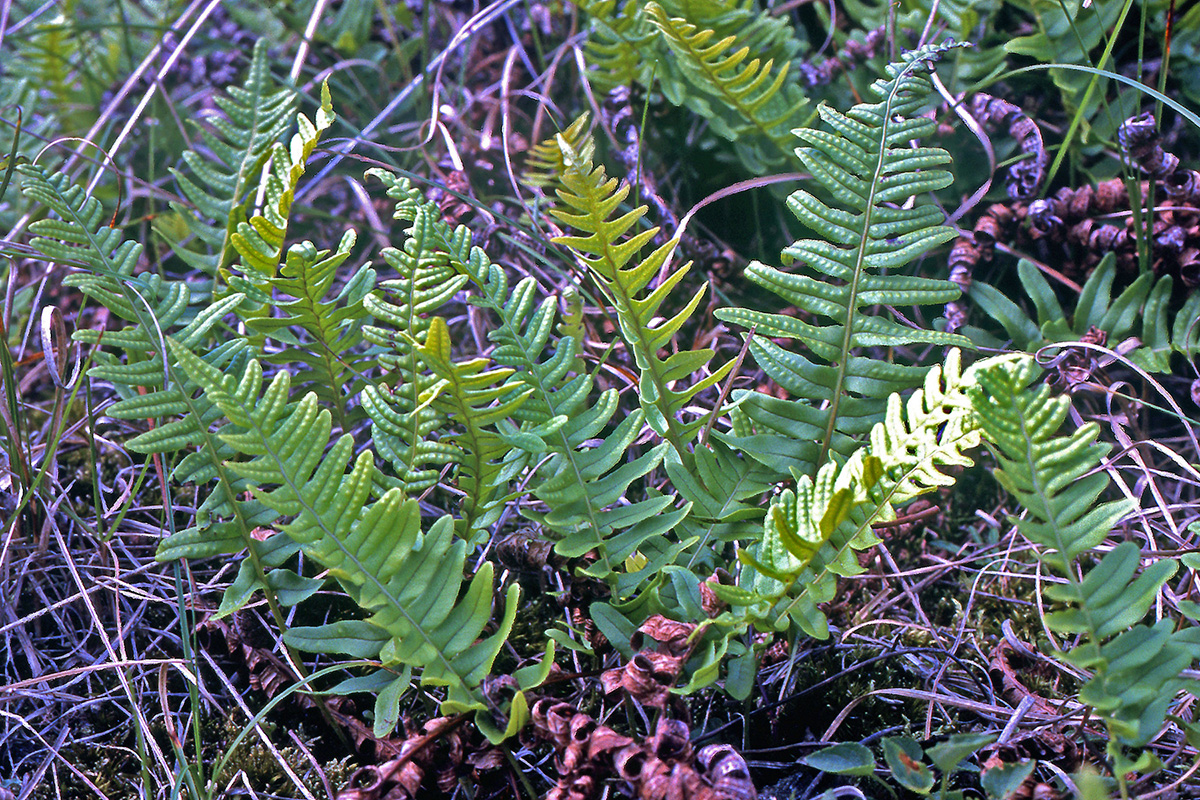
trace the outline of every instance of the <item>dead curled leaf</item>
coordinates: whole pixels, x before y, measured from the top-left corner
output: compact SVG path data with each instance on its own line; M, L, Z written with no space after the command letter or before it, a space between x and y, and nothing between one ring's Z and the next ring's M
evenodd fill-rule
M628 782L638 800L756 800L757 794L745 762L730 745L711 745L694 752L688 726L680 720L661 718L653 735L641 742L613 731L567 704L544 698L534 704L531 713L535 733L552 742L559 751L560 781L547 795L548 800L591 800L604 794L608 779L619 779ZM564 736L564 728L572 733Z
M695 629L694 624L675 621L660 615L653 615L640 626L631 639L632 646L639 651L624 667L608 670L601 675L601 682L606 695L623 688L634 699L645 705L665 709L670 689L680 675L683 666L694 645L688 640ZM648 638L655 643L655 650L643 649Z
M606 693L612 693L621 687L640 703L657 708L665 708L670 689L681 672L683 661L681 657L660 653L642 652L635 655L624 667L606 671L601 676L601 681Z

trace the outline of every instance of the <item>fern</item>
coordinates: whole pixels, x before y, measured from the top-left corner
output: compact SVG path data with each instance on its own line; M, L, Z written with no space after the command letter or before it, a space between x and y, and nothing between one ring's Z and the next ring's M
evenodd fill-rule
M312 122L303 114L297 115L299 129L286 148L282 143L274 143L270 165L263 178L264 203L260 213L238 224L230 239L241 260L238 266L242 276L230 278L230 286L238 291L249 292L262 287L276 276L284 255L284 248L292 204L299 181L306 169L306 163L323 133L333 124L334 119L328 85L324 84L321 91L321 104ZM244 309L244 318L249 322L264 315Z
M749 58L753 43L734 35L717 38L714 30L700 27L681 17L672 17L657 3L647 2L644 13L663 36L678 60L678 66L691 83L708 97L690 94L686 102L696 112L708 120L718 134L735 143L739 156L750 171L759 174L789 157L789 130L799 123L799 113L808 101L795 83L788 83L788 64L776 65L773 58ZM765 141L775 145L770 152L762 146Z
M121 420L183 415L129 441L129 449L147 454L176 452L186 447L198 447L177 464L171 476L178 481L217 482L197 511L194 525L165 539L157 552L158 560L249 552L237 582L226 594L221 610L227 613L245 603L255 588L296 591L295 599L314 589L294 573L277 571L289 554L278 542L260 544L254 536L255 527L271 523L275 514L253 500L238 500L246 486L221 466L230 451L208 431L222 416L221 412L165 354L164 333L183 316L190 298L186 283L167 284L156 276L132 276L143 247L124 239L120 229L109 227L100 203L69 182L65 175L47 176L39 167L23 164L24 194L54 211L60 219L39 221L30 226L37 236L30 244L49 258L88 269L63 279L104 304L112 313L136 324L104 334L104 343L125 353L123 361L100 351L94 356L98 363L88 371L90 378L112 382L124 398L106 409L106 415ZM198 346L243 298L235 292L204 310L175 334L188 346ZM233 338L204 357L213 369L227 369L246 360L246 341ZM275 591L267 591L268 606L277 625L286 628ZM100 332L84 329L76 332L75 339L95 345L100 341ZM136 388L157 390L140 394Z
M364 299L375 286L376 273L367 262L352 273L335 296L330 297L340 267L350 255L356 240L354 231L347 231L335 251L317 250L309 241L289 248L279 274L268 281L270 295L244 283L250 302L268 302L274 307L275 315L247 320L255 331L282 342L284 346L264 359L275 365L299 364L295 379L297 384L309 385L332 411L339 429L345 430L364 414L349 404L358 397L366 381L365 372L374 366L375 356L362 351L362 330L367 320Z
M491 428L510 415L525 401L532 390L512 391L513 385L504 381L514 373L510 368L488 369L488 359L482 357L459 362L452 361L449 332L444 319L434 316L424 342L416 346L416 354L439 380L420 394L420 405L432 405L461 429L445 438L457 447L459 486L466 496L461 506L459 535L473 543L478 541L477 533L496 521L502 508L496 503L499 488L506 483L498 459L510 447Z
M172 209L185 221L187 230L209 249L207 253L196 252L173 240L174 252L190 266L214 278L233 264L235 252L231 241L240 224L248 221L246 206L273 146L284 134L295 108L294 92L286 88L275 88L270 79L266 39L256 42L244 85L227 87L224 94L215 95L214 101L225 117L209 118L210 126L198 126L202 151L194 149L184 153L183 160L189 171L171 169L185 202L171 202ZM169 227L159 224L154 230L173 241Z
M948 281L888 274L954 235L935 206L899 207L918 193L948 186L952 176L941 168L949 163L949 155L940 148L912 147L909 142L934 131L932 120L914 116L930 94L929 63L949 46L923 48L888 67L889 80L878 80L872 87L881 102L856 106L846 115L821 105L819 115L832 130L800 129L794 133L810 146L796 152L818 181L848 210L835 209L804 189L787 200L792 213L825 239L798 241L782 253L786 262L796 262L805 272L787 273L754 261L745 274L817 322L741 308L718 310L718 318L758 330L749 347L768 376L799 400L789 402L754 393L741 393L736 435L728 440L785 475L788 468L804 473L826 462L831 450L846 455L882 416L888 394L919 383L926 369L874 357L865 348L898 347L915 343L970 346L963 337L911 328L868 312L878 304L940 304L956 297L959 290ZM771 341L775 338L797 339L811 354L790 352Z
M412 347L425 341L431 322L429 316L452 297L470 280L453 269L446 247L469 247L470 232L465 228L444 234L436 227L442 224L435 205L426 201L409 181L382 170L370 170L367 174L386 183L388 196L396 200L395 218L412 221L403 249L385 248L381 254L386 264L398 273L398 277L381 281L375 291L364 298L364 308L380 323L363 327L364 339L389 351L379 356L379 364L395 376L396 387L365 386L362 396L363 407L372 421L372 437L378 452L392 464L399 485L409 493L419 492L436 484L441 470L455 463L457 449L432 437L444 422L444 414L420 399L438 379L420 368Z
M1200 641L1200 627L1175 630L1168 619L1149 627L1141 622L1164 583L1173 575L1179 565L1172 559L1157 559L1138 574L1140 555L1136 544L1126 541L1111 550L1080 580L1081 557L1105 542L1114 524L1133 508L1129 500L1097 502L1109 483L1107 474L1098 469L1107 447L1096 442L1098 427L1092 422L1063 437L1058 435L1070 407L1066 397L1052 397L1048 386L1032 387L1040 369L1028 358L1016 370L982 369L978 374L978 386L971 389L982 429L997 462L996 477L1030 515L1014 521L1019 531L1039 548L1038 557L1066 581L1045 590L1046 597L1067 607L1046 615L1046 624L1059 633L1083 636L1083 643L1059 657L1094 674L1079 694L1106 723L1109 734L1108 751L1124 796L1125 774L1154 768L1158 761L1147 751L1133 761L1124 754L1122 747L1140 748L1159 732L1169 705L1180 690L1199 691L1200 683L1179 675L1195 661Z
M290 521L278 528L327 569L351 598L371 616L363 621L341 621L314 628L294 628L285 635L287 643L315 652L342 653L378 661L384 670L397 671L399 686L380 694L385 704L408 685L414 669L421 669L421 683L448 687L443 714L488 709L479 687L513 626L520 589L513 585L505 597L505 610L493 634L480 638L491 619L493 568L486 561L463 589L467 543L453 538L453 522L445 516L422 534L417 503L393 488L376 501L368 503L375 468L369 451L353 459L353 438L342 434L326 452L332 431L331 415L311 392L290 403L290 375L283 370L263 389L261 368L251 359L240 377L226 374L171 340L172 355L230 422L232 429L219 435L222 443L248 458L229 459L224 466L249 484L257 501ZM390 733L381 720L396 721L389 708L377 708L377 735Z
M586 47L591 80L602 89L609 90L617 86L626 86L636 83L646 86L652 85L657 65L669 70L669 65L654 57L658 36L643 14L643 4L637 0L627 0L619 11L617 0L576 0L576 4L588 14L590 31Z
M665 266L679 241L675 238L654 250L644 259L630 267L630 263L659 230L651 227L620 241L647 211L644 205L614 218L610 217L627 197L630 188L606 177L604 167L593 167L591 140L578 152L560 135L556 140L561 159L561 189L556 193L570 210L553 209L554 216L585 235L561 236L554 241L571 247L615 307L620 325L640 369L639 398L651 429L667 440L685 462L690 462L689 440L700 427L700 421L683 422L679 413L695 394L718 383L732 369L732 361L680 390L674 385L706 367L715 352L710 349L681 350L662 359L658 351L667 347L701 301L705 288L698 290L677 314L669 319L653 325L654 318L671 290L689 273L690 262L672 270ZM647 293L652 280L665 267L665 278Z
M578 366L578 340L569 334L558 339L552 355L544 358L555 317L554 297L535 303L537 285L533 278L523 279L510 293L504 272L475 247L468 260L452 262L469 275L481 294L471 301L496 313L500 325L489 335L498 344L491 357L515 370L513 392L526 391L529 398L512 414L522 427L501 422L500 437L514 449L510 459L520 452L539 457L548 456L528 481L534 496L545 505L545 509L522 508L522 513L540 523L552 536L557 554L573 559L595 551L596 561L583 571L609 584L618 603L632 597L680 552L667 536L681 512L669 511L673 497L630 498L630 487L660 465L668 445L662 444L634 458L630 450L645 420L641 411L630 415L608 431L619 404L616 389L609 389L592 399L593 376L586 372L570 376L570 371ZM629 560L634 554L643 556L642 564Z
M717 593L736 608L716 619L716 624L742 630L750 623L769 629L783 630L793 625L811 637L828 637L827 621L816 605L833 599L837 578L862 572L853 551L879 544L870 525L895 518L895 510L919 496L955 482L943 469L972 463L966 452L980 442L980 431L967 392L974 385L976 370L961 371L958 351L951 351L944 365L928 371L924 385L905 402L895 393L889 396L885 419L873 427L868 444L855 451L845 463L827 462L814 477L800 476L795 490L784 490L769 506L760 541L738 556L745 562L736 587L713 587ZM983 364L1012 360L1003 356Z

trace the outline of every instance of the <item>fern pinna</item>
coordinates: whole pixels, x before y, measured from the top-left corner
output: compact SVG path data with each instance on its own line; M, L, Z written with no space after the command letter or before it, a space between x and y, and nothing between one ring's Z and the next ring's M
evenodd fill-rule
M1110 549L1080 578L1087 554L1105 544L1115 523L1133 508L1130 500L1098 502L1110 479L1099 467L1108 448L1097 442L1097 424L1085 424L1067 435L1059 435L1071 404L1066 397L1052 395L1048 385L1033 386L1041 371L1031 359L1024 359L1017 370L982 369L978 374L978 385L971 390L981 429L997 462L996 477L1029 514L1013 520L1021 534L1038 546L1038 558L1064 580L1045 589L1044 595L1064 607L1045 616L1049 627L1060 634L1083 637L1079 645L1057 656L1092 675L1080 692L1080 700L1092 707L1108 729L1108 752L1123 796L1127 796L1124 777L1132 771L1143 772L1161 765L1149 750L1131 759L1123 749L1142 747L1157 734L1179 692L1200 693L1200 682L1181 674L1195 662L1200 651L1200 625L1177 628L1169 618L1148 626L1141 621L1179 565L1171 558L1157 558L1139 571L1142 556L1136 543L1126 541Z
M917 115L931 93L930 62L950 45L922 48L887 68L888 77L871 85L881 102L857 105L845 115L823 104L818 112L831 131L803 128L794 132L807 146L796 151L814 177L845 210L833 207L805 189L788 198L788 207L806 225L825 238L800 240L783 251L784 260L800 269L789 273L754 261L744 274L800 310L801 318L740 308L719 310L718 318L757 330L749 348L764 371L797 400L785 401L760 393L741 393L731 442L786 475L789 468L805 474L826 462L830 451L846 455L883 415L888 394L919 384L927 369L876 355L871 351L919 343L970 347L969 341L960 336L910 327L873 313L873 307L909 304L942 304L958 296L960 290L950 281L902 275L895 272L929 249L954 237L937 206L906 204L918 194L950 185L949 154L940 148L911 146L912 141L935 131L934 121ZM790 352L771 339L796 339L808 352Z

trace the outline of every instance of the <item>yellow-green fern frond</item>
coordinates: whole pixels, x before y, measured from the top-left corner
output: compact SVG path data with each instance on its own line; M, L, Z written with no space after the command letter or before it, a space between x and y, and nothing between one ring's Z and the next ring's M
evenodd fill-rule
M681 420L680 411L695 394L718 383L732 367L732 361L683 388L675 387L705 369L715 352L710 349L677 351L663 358L658 354L672 345L672 340L703 298L705 287L697 290L686 304L668 320L656 321L657 313L673 288L689 273L690 262L672 270L667 263L679 240L673 239L651 252L645 259L637 260L658 229L653 227L625 238L646 212L645 205L617 215L630 189L607 177L603 167L594 167L586 149L578 153L561 137L555 139L564 163L557 194L566 206L552 211L562 222L584 234L556 238L556 242L570 246L615 307L621 328L640 369L639 397L651 428L667 440L685 460L690 460L689 442L701 422ZM651 282L665 269L663 280L651 288Z
M798 475L796 490L786 490L771 502L760 541L740 555L745 563L737 587L713 587L736 608L718 623L740 626L749 622L782 630L793 624L808 635L823 638L828 635L827 621L817 605L833 598L838 578L861 571L853 552L879 543L870 525L895 518L894 508L954 481L945 468L971 465L967 452L979 444L981 435L968 393L975 384L975 369L962 372L958 351L951 351L944 365L930 370L924 385L905 402L896 392L888 397L886 418L872 429L869 444L855 451L845 463L828 462L813 476ZM1012 357L1003 356L986 363L1008 363Z
M327 83L321 89L321 104L312 122L303 114L296 115L300 131L292 137L289 147L277 143L272 151L270 168L264 179L264 202L261 213L237 225L237 230L232 236L232 243L241 258L241 270L252 279L267 279L275 275L282 260L291 207L298 184L305 171L307 161L322 135L335 121Z

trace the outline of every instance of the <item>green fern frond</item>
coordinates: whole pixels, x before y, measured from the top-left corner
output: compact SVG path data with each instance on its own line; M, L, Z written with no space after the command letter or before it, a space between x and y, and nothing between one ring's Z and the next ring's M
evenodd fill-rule
M692 504L689 515L677 526L675 535L680 539L694 541L689 547L685 567L693 572L704 566L708 571L727 565L726 544L755 538L761 533L764 510L759 500L776 486L776 475L756 461L738 453L718 439L713 437L706 445L695 447L693 464L687 466L672 452L667 455L664 466L673 485L683 498Z
M504 271L490 262L479 248L473 248L468 263L454 262L468 274L481 294L471 302L495 312L501 324L489 335L498 345L491 355L496 362L516 369L509 392L529 395L511 414L522 426L501 423L500 436L507 445L539 458L549 454L528 484L547 510L523 508L522 513L550 532L557 554L573 559L594 551L597 559L583 571L609 584L617 602L630 598L681 552L670 531L687 510L673 509L673 496L657 496L630 502L630 486L659 466L668 447L664 444L631 458L631 448L645 420L640 411L627 416L613 429L604 434L619 406L616 389L608 389L592 400L593 377L587 373L570 375L576 366L579 346L574 336L562 336L546 357L556 312L553 296L535 303L537 287L534 278L525 278L510 292ZM628 560L637 553L642 560Z
M1019 531L1042 548L1038 556L1061 575L1067 573L1080 556L1104 542L1116 521L1131 509L1130 501L1096 502L1110 481L1106 473L1095 470L1108 448L1096 442L1098 428L1094 423L1077 428L1068 438L1057 436L1071 405L1066 397L1053 397L1048 386L1029 388L1040 369L1027 361L1024 369L1014 374L997 370L980 372L975 403L988 411L981 422L998 460L997 480L1034 518L1019 521Z
M196 447L174 467L172 478L204 484L217 481L198 508L193 526L164 539L155 556L160 560L249 552L239 576L224 598L221 610L227 613L245 603L254 589L267 587L291 593L288 598L296 601L317 588L291 571L279 569L290 554L286 547L256 541L253 531L275 519L275 512L254 500L239 500L247 485L224 469L223 460L232 454L209 429L222 419L222 412L167 353L165 334L182 318L191 298L184 282L167 284L157 276L132 276L142 245L124 240L120 230L109 226L101 205L62 175L47 176L39 167L28 165L20 167L26 180L23 189L27 196L53 210L60 219L34 222L32 246L51 258L88 269L63 280L103 302L111 311L135 324L104 334L103 343L124 353L123 361L106 352L98 352L90 376L112 382L124 398L106 409L107 415L121 420L179 416L129 440L128 448L141 453L170 453ZM235 292L203 309L174 334L184 348L200 346L244 298ZM234 338L207 353L203 362L217 373L245 366L248 349L245 339ZM266 593L272 615L282 630L286 628L275 591ZM101 340L99 332L86 329L75 332L78 340L97 345ZM252 388L246 383L234 391L245 397ZM135 390L155 389L143 395Z
M856 106L846 115L822 105L818 113L831 130L799 129L793 133L809 145L796 151L810 172L845 209L834 208L804 189L787 200L792 213L824 239L799 240L783 252L784 261L802 268L791 274L754 261L744 274L800 310L805 319L740 308L718 310L718 318L758 330L749 347L762 368L797 400L783 402L758 393L740 394L738 431L758 435L730 440L781 472L790 469L806 473L825 462L830 451L847 454L883 415L886 395L919 383L926 370L873 356L868 349L897 347L916 343L971 346L962 336L915 329L872 313L875 305L942 304L958 296L959 289L948 281L906 276L894 272L927 250L954 237L936 206L901 206L917 194L950 185L949 154L940 148L912 147L911 141L934 132L934 121L916 115L931 94L928 63L947 47L927 47L888 67L888 78L872 85L881 102ZM789 352L773 342L774 338L797 339L808 352ZM768 440L778 441L781 433L797 445L785 452Z
M1029 513L1026 517L1013 520L1021 534L1038 546L1038 557L1066 581L1045 590L1046 597L1066 607L1045 616L1048 627L1063 634L1082 635L1083 643L1059 657L1094 674L1079 694L1108 725L1109 751L1120 783L1128 772L1152 770L1158 761L1148 752L1131 761L1121 748L1142 748L1162 727L1167 710L1180 690L1200 691L1200 683L1180 676L1197 658L1200 630L1194 627L1176 631L1167 619L1148 627L1141 622L1164 584L1179 567L1173 559L1159 559L1139 571L1141 556L1137 545L1126 541L1111 550L1080 580L1080 557L1104 543L1116 522L1134 507L1129 500L1098 502L1110 479L1099 467L1108 447L1096 442L1098 427L1091 422L1064 436L1058 434L1071 404L1066 397L1052 397L1048 386L1032 386L1041 369L1028 358L1007 369L981 369L972 396L984 435L997 462L996 478Z
M512 628L520 587L510 587L495 632L482 636L492 619L493 571L486 562L463 589L467 543L453 536L453 522L446 516L422 533L418 505L396 488L369 504L375 469L370 451L353 458L353 437L344 434L329 447L333 420L311 391L297 402L290 402L290 376L283 370L263 389L261 368L251 360L242 376L226 375L171 340L172 353L192 380L198 383L236 429L219 435L223 443L246 458L228 459L225 466L250 485L257 501L290 521L279 528L310 557L327 568L350 597L371 616L367 620L293 629L284 635L290 644L317 652L348 653L360 658L378 659L384 669L397 671L405 683L414 668L421 669L422 684L448 687L443 713L488 709L479 687Z
M790 157L790 130L801 122L799 114L808 101L796 83L788 83L789 64L782 62L777 65L772 57L751 57L751 45L760 43L735 35L718 38L714 29L701 27L682 17L673 17L656 2L647 2L644 13L663 36L677 59L678 67L708 98L692 93L683 102L708 120L718 134L735 143L743 161L752 172L761 173ZM772 152L760 145L765 141L775 145Z
M650 290L650 284L667 263L679 240L675 239L663 244L638 263L630 265L659 229L643 230L620 242L647 211L644 205L616 217L612 216L628 195L629 187L607 178L603 167L593 167L588 148L578 154L561 136L555 139L562 155L564 168L558 195L569 210L555 209L551 212L566 224L586 235L557 237L554 241L571 247L615 307L622 330L640 369L639 398L650 426L670 443L685 461L690 460L689 441L700 426L700 421L684 422L678 414L695 394L718 383L732 369L732 361L679 390L675 385L706 368L714 353L711 349L681 350L662 359L658 352L666 348L702 300L704 286L671 318L657 323L653 320L672 289L687 275L691 262L672 270L668 268L662 281Z
M283 347L264 358L274 365L300 364L294 379L298 385L309 385L333 412L339 428L345 431L362 413L350 408L349 402L358 396L365 383L364 372L374 364L374 358L358 347L363 341L362 330L367 318L363 300L375 287L376 274L367 262L350 275L335 296L330 297L340 267L350 255L356 240L354 230L346 231L335 252L318 251L309 241L290 247L278 275L268 279L263 287L237 276L230 278L230 288L242 291L252 305L274 307L273 316L247 318L246 325L256 333L279 341Z
M512 415L529 396L531 389L514 391L515 385L505 382L515 371L508 368L488 369L489 360L483 357L455 363L451 358L451 345L448 328L443 317L433 317L425 341L416 347L417 356L439 380L420 394L420 405L431 405L459 428L442 440L457 446L458 486L464 493L459 524L459 535L477 544L479 533L497 520L502 509L498 502L499 489L507 482L502 478L499 458L511 448L492 428Z
M454 270L448 250L470 251L470 232L464 227L450 231L441 220L436 205L427 201L409 180L375 168L366 174L385 183L388 196L396 201L394 218L412 221L402 249L385 248L380 255L398 276L380 281L375 291L363 298L364 308L378 323L363 327L364 339L387 350L378 357L379 363L393 378L395 387L368 385L362 392L363 408L372 421L372 437L378 452L392 464L398 484L408 493L420 492L436 484L442 469L455 462L458 451L453 445L430 438L444 422L443 413L421 399L439 379L419 367L412 345L424 343L431 323L430 316L449 300L469 281L469 277Z
M227 88L213 97L224 116L209 118L209 126L197 126L204 151L189 150L182 155L188 171L172 169L185 202L173 201L170 207L186 221L187 230L209 249L201 254L172 240L176 254L190 266L212 277L231 266L236 256L231 241L240 224L248 221L246 207L271 150L284 134L295 108L295 96L292 90L275 86L270 77L267 40L261 39L256 42L244 84ZM156 232L171 239L168 226L156 225Z
M658 39L655 31L645 18L643 9L644 4L638 0L626 0L621 9L617 9L617 0L573 0L588 15L590 28L586 48L590 79L596 86L606 91L618 86L627 86L638 83L649 87L656 61L652 55L658 52L655 46Z

